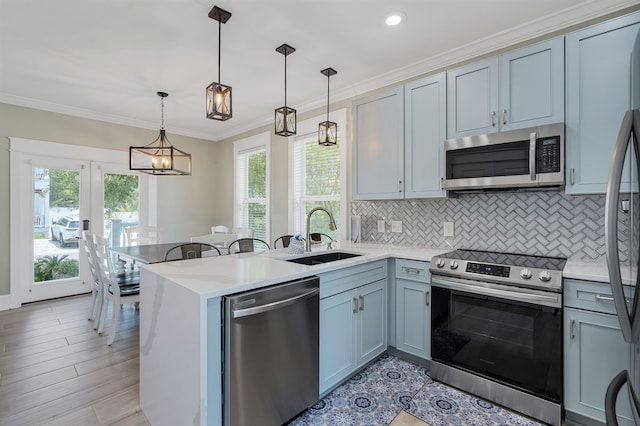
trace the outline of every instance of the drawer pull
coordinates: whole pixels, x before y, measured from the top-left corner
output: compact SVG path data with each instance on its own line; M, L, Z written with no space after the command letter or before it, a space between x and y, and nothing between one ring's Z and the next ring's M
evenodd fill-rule
M429 299L430 301L430 293L431 292L427 291L425 297L425 302L426 306L429 306L430 302Z
M595 296L596 301L601 302L613 302L615 301L614 297L610 296L606 296L600 295L599 294ZM633 302L633 299L629 297L625 297L625 301L630 304Z
M600 302L613 302L614 300L615 299L611 296L607 296L599 295L599 294L595 296L595 299Z
M353 303L353 312L355 315L358 311L358 302L357 298L354 297L352 301Z
M359 296L360 304L359 310L362 311L364 310L364 296L361 295Z
M572 341L575 337L574 328L575 322L576 321L572 319L570 322L570 338Z
M423 269L416 268L410 267L405 267L403 266L402 268L403 272L407 273L408 274L419 275L422 273Z

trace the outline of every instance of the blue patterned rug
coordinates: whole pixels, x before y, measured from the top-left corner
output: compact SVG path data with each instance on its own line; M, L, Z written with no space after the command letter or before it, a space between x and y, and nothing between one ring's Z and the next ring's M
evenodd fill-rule
M390 355L384 354L375 362L361 372L354 375L349 380L292 421L291 426L320 425L345 426L376 425L388 425L403 410L434 426L449 425L511 425L536 426L540 424L485 401L429 379L428 369Z

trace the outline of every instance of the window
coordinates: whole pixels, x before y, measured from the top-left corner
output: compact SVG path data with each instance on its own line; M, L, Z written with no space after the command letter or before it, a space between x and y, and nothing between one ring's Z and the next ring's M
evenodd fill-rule
M253 230L254 237L269 241L269 149L270 137L269 133L265 133L234 142L235 174L234 228L249 228Z
M331 113L330 119L338 124L338 145L330 147L319 145L317 133L318 122L325 121L325 116L318 117L299 123L298 128L299 136L289 137L289 170L290 182L289 229L295 233L306 234L306 216L311 209L317 206L325 207L333 213L338 228L335 232L329 229L329 216L322 212L315 213L312 217L310 227L312 232L320 232L329 235L335 240L345 239L346 227L346 142L346 110L342 109Z

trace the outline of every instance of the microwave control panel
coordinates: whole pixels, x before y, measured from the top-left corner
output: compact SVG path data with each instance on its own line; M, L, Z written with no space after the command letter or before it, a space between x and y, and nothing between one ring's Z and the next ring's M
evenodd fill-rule
M540 138L537 141L537 173L553 173L560 172L561 156L560 139L560 136Z

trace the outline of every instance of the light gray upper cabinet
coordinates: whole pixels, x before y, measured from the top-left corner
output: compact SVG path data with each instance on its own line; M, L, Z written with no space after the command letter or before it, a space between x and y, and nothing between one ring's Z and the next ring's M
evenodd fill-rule
M446 74L439 74L371 96L353 102L354 123L353 180L353 200L373 200L415 198L441 198L447 196L441 185L443 145L446 133Z
M528 127L564 121L564 38L558 37L458 68L447 72L447 116L448 122L447 137L452 138Z
M582 194L605 193L608 179L609 165L616 139L624 114L632 106L632 80L631 55L636 38L640 30L640 12L611 20L568 34L566 38L566 140L566 192L570 194ZM623 181L622 191L629 191L628 181Z
M446 192L442 188L444 144L446 137L446 75L443 73L404 85L405 101L405 158L404 163L405 191L404 198L441 198L446 197Z
M354 101L352 109L354 121L353 166L353 192L352 196L354 200L369 200L400 199L404 198L403 186L404 174L403 162L404 158L404 138L403 87L401 86L387 91Z

